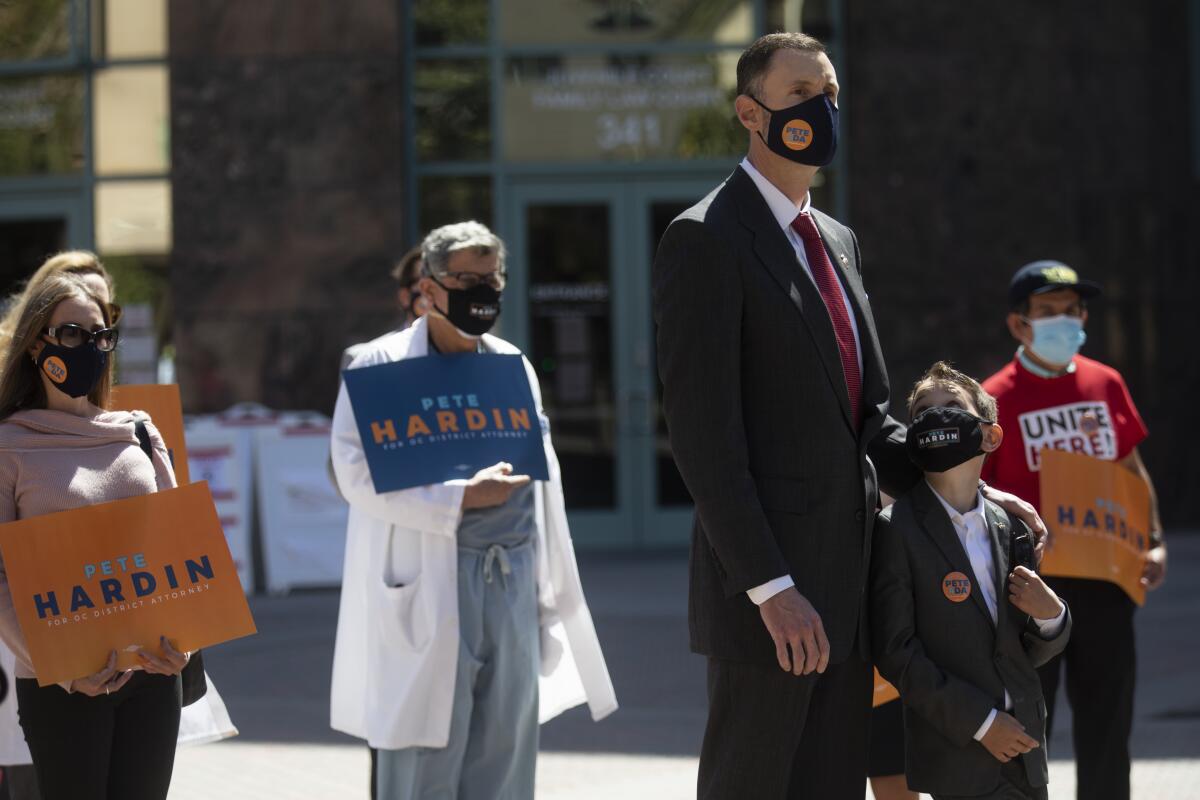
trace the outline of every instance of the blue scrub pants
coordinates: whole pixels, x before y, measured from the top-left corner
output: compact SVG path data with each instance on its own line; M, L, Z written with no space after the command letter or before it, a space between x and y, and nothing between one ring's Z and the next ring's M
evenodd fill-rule
M418 747L378 752L378 797L382 800L533 800L538 734L539 627L537 610L534 539L509 549L497 544L484 549L458 547L458 576L460 643L448 746L442 749Z

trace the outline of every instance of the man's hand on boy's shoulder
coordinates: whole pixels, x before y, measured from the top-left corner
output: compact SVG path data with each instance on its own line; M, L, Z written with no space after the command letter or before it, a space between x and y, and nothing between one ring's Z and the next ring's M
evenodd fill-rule
M1027 753L1040 746L1038 742L1027 734L1023 725L1014 716L999 710L979 742L1000 762L1005 763L1021 754Z
M1028 526L1037 543L1036 550L1039 562L1047 533L1047 529L1040 516L1032 505L1019 497L999 490L983 483L981 489L983 496L1022 521Z
M1023 566L1016 566L1010 574L1008 583L1009 599L1013 605L1036 620L1044 622L1056 619L1063 613L1065 606L1059 598L1036 573Z

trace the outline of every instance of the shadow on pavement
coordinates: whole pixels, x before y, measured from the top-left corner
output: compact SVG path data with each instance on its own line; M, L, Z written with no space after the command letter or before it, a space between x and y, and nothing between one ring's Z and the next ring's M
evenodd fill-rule
M622 708L602 723L593 723L586 709L576 708L542 728L542 750L555 751L695 756L699 751L706 711L704 661L687 648L687 560L684 552L587 555L580 557L584 583ZM362 744L328 727L329 684L338 599L337 591L311 591L283 597L256 597L251 603L260 634L206 651L205 663L245 741ZM1200 535L1175 534L1170 539L1171 558L1168 585L1150 597L1138 620L1139 674L1133 753L1136 758L1200 758L1200 683L1194 678L1200 662ZM1072 758L1066 713L1049 744L1054 760Z

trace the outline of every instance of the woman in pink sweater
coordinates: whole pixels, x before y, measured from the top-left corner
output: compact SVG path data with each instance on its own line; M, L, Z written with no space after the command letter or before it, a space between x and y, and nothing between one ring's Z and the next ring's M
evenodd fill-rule
M113 369L111 354L117 339L108 307L80 277L66 274L51 277L23 297L0 369L0 523L136 496L176 485L165 447L153 425L145 423L153 447L150 459L138 444L134 413L105 411ZM162 637L160 653L140 651L141 670L117 672L115 651L96 673L60 686L39 688L13 608L4 566L0 563L0 636L16 656L18 710L44 800L164 800L169 787L180 713L180 672L188 660Z

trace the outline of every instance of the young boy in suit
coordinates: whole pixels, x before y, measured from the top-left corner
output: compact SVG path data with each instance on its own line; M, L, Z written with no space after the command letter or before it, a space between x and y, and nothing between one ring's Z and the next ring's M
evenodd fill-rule
M1036 574L1033 539L1025 525L980 495L979 479L984 459L1000 445L1003 433L996 421L996 403L975 380L940 361L916 382L909 399L908 453L926 477L907 495L879 514L875 526L871 570L872 649L879 672L899 689L903 706L908 787L942 800L965 797L1001 800L1045 800L1048 777L1044 737L1046 709L1036 668L1064 649L1071 624L1067 607Z

